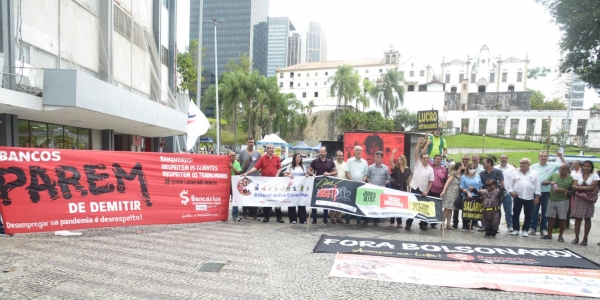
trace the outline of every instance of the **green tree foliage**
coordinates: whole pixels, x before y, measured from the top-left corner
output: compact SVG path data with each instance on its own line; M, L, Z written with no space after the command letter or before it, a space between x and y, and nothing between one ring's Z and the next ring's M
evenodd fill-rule
M187 91L191 94L196 94L197 90L197 84L198 72L197 67L198 41L194 39L186 48L186 52L177 54L177 73L181 76L181 80L178 86L176 87L177 91L183 93ZM204 81L204 78L201 79Z
M560 72L567 73L573 68L575 73L592 88L600 93L600 1L596 0L535 0L544 6L560 29L562 33L561 40L559 44L564 56L561 60L559 68Z
M418 118L416 113L411 112L406 109L397 110L393 118L394 126L394 131L398 131L412 130L418 127Z
M366 123L365 121L366 130L379 131L394 131L394 121L392 120L386 119L382 116L380 112L376 111L370 111L365 113Z
M241 56L236 60L232 59L225 65L226 72L234 72L241 71L247 74L250 74L253 63L248 55L244 53L244 54L239 55Z
M371 93L375 86L375 84L367 78L363 78L361 90L357 98L356 99L356 108L358 109L360 103L361 108L362 106L362 110L364 113L364 109L370 107L371 95Z
M549 72L551 72L552 71L548 68L544 67L536 67L528 69L527 79L536 79L544 77L546 77Z
M330 95L337 97L337 105L339 109L343 102L345 108L351 100L356 97L360 90L359 85L360 78L354 71L352 67L348 65L342 65L337 68L335 75L329 78L327 82L331 83L330 88Z
M403 83L404 81L402 73L392 69L387 72L371 92L376 104L383 109L383 114L386 119L388 118L391 112L395 111L398 107L403 105L405 92Z
M546 97L541 91L537 90L530 90L530 110L566 110L567 108L564 102L560 101L559 99L555 99L551 101L546 101Z
M338 121L340 128L344 131L354 131L362 128L366 122L366 115L360 112L352 110L348 110L340 114Z

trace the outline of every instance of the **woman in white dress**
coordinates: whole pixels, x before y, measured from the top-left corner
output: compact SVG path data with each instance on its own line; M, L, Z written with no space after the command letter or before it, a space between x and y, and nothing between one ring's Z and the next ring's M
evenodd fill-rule
M302 158L299 153L295 153L293 156L292 162L284 172L284 176L292 178L296 176L306 176L306 171L302 163ZM291 224L296 224L299 218L300 224L306 224L306 206L298 206L298 215L296 212L296 206L288 206L288 212L289 220Z

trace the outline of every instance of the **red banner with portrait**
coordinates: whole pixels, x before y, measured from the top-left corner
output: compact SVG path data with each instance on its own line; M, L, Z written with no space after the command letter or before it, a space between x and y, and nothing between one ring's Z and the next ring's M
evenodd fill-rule
M397 149L398 151L395 156L396 158L404 153L404 147L405 137L403 133L363 132L346 132L344 135L344 146L345 160L346 160L354 156L354 146L362 146L362 158L366 160L369 165L374 164L374 153L378 151L383 151L383 163L389 167L389 162L393 149ZM408 157L408 161L412 158Z
M230 185L230 159L225 156L195 155L188 154L67 150L0 147L0 205L6 233L22 233L104 227L161 224L192 223L228 220Z

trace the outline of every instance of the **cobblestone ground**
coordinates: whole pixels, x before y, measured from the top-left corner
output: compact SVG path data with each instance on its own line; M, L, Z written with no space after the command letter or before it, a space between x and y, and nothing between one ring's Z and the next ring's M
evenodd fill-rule
M445 241L440 230L419 231L417 227L410 232L386 227L385 221L380 228L356 226L353 219L351 225L312 225L307 233L305 225L279 224L272 221L265 223L250 220L180 225L140 226L84 230L81 237L59 237L50 233L24 234L0 239L0 299L411 299L569 299L566 297L476 289L465 289L343 278L327 277L336 254L313 254L312 250L321 234L414 241L471 243L485 245L554 248L568 248L600 263L599 243L600 221L595 217L588 247L570 244L574 234L572 229L566 232L565 243L540 240L538 235L527 238L510 236L502 222L503 230L496 240L484 239L483 233L473 232L447 231ZM220 272L198 272L203 262L225 262Z

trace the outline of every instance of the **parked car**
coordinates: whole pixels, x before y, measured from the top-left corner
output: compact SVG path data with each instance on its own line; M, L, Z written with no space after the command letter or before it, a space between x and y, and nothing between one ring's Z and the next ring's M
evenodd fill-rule
M292 158L290 157L291 158L287 158L281 163L282 167L279 171L279 173L278 173L280 177L283 176L284 172L292 162ZM305 159L303 156L302 160L302 164L303 164L305 170L307 170L311 163L315 158L310 158L306 157Z

